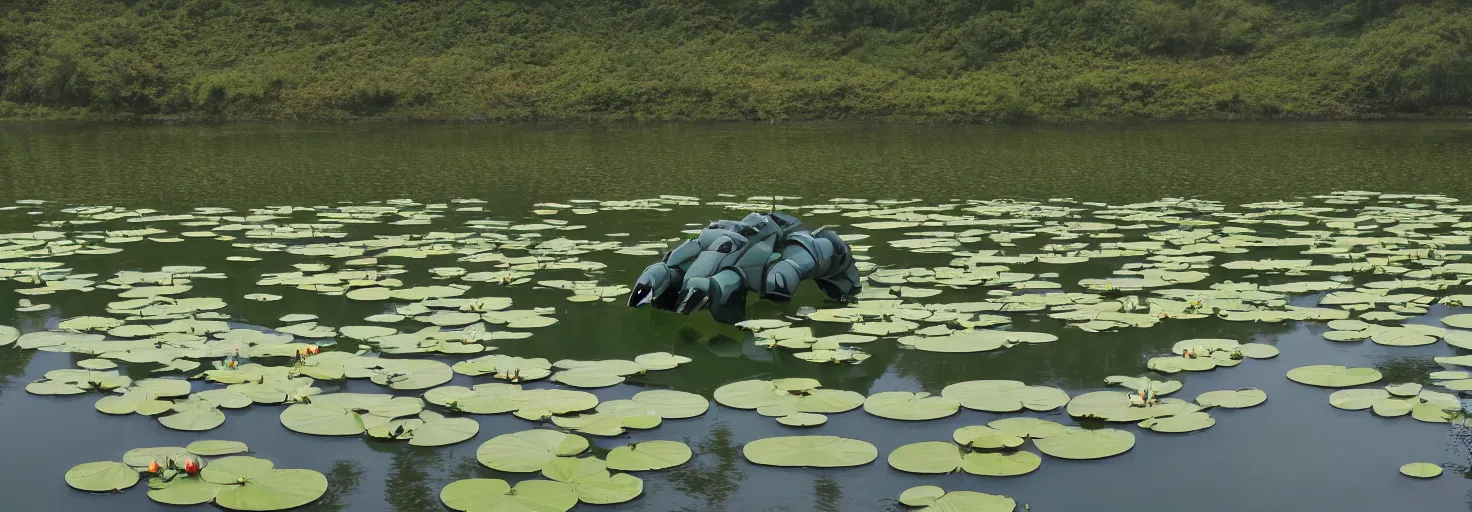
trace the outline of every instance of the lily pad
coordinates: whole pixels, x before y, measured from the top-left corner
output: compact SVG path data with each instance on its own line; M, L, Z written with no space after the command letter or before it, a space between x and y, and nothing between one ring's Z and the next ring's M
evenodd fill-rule
M995 420L987 424L987 426L1013 436L1036 439L1050 437L1064 433L1067 429L1059 423L1032 417L1016 417Z
M1139 426L1156 432L1169 433L1182 433L1205 429L1215 425L1215 419L1205 412L1192 412L1188 413L1164 417L1146 419L1140 422Z
M305 434L331 436L358 435L370 428L384 425L395 418L419 414L423 408L423 401L419 398L374 394L339 393L315 396L309 403L294 404L282 411L280 418L282 425L291 430Z
M1433 478L1441 475L1443 470L1440 466L1436 464L1421 462L1409 463L1404 465L1399 468L1401 474L1415 478L1423 478L1421 479Z
M822 414L810 413L796 413L778 417L776 421L780 424L793 427L812 427L825 424L827 420L827 416Z
M747 460L756 464L772 466L825 468L858 466L870 463L877 457L877 449L871 444L863 441L832 436L790 436L759 439L743 445L742 453Z
M231 455L248 451L247 445L243 442L223 440L202 440L191 443L184 448L195 455L206 456L214 456Z
M492 511L565 512L577 504L578 499L569 484L546 480L528 480L518 483L514 489L502 479L478 479L456 480L441 490L440 499L450 509L465 512Z
M943 389L941 395L959 402L961 406L975 410L990 412L1016 412L1024 408L1034 411L1048 411L1063 406L1069 402L1069 396L1060 389L1043 386L1029 386L1019 381L997 380L979 380L951 384Z
M539 472L546 463L557 457L567 457L576 455L588 449L589 443L585 438L552 430L536 429L497 436L482 444L476 452L477 458L482 464L492 469L509 472Z
M1131 432L1114 429L1085 429L1071 426L1062 434L1034 441L1037 448L1045 454L1055 457L1066 459L1084 460L1105 458L1121 454L1130 450L1135 445L1135 437Z
M870 396L865 401L863 407L866 412L883 418L910 421L918 421L938 419L955 414L959 410L960 402L941 396L931 396L927 393L895 392L882 392Z
M609 452L606 458L608 469L627 471L644 471L665 469L683 464L691 459L693 455L691 449L683 443L674 441L655 440L636 443L615 448Z
M233 485L225 485L215 497L215 503L224 509L244 511L267 511L284 510L299 507L315 501L327 492L328 484L325 476L318 472L304 469L275 469L262 474L244 478L243 482ZM221 459L210 464L207 468L216 465L228 459Z
M899 501L903 504L914 507L922 507L916 512L1013 512L1016 508L1015 500L1007 496L995 495L971 491L962 491L944 492L941 488L932 486L922 486L909 489L902 493Z
M1265 392L1256 388L1243 388L1236 390L1223 390L1207 392L1197 396L1195 401L1202 406L1229 408L1246 408L1258 405L1266 401L1267 397Z
M1332 407L1347 410L1362 410L1371 408L1375 403L1390 396L1386 390L1377 388L1378 389L1347 389L1336 391L1330 395L1329 400Z
M91 492L109 492L130 488L139 481L139 473L131 467L121 462L109 461L101 461L82 464L72 467L65 475L65 480L68 485L76 489Z
M1329 365L1311 365L1292 369L1287 374L1288 379L1304 384L1330 388L1349 387L1371 383L1381 379L1380 372L1372 368L1348 368L1343 366Z

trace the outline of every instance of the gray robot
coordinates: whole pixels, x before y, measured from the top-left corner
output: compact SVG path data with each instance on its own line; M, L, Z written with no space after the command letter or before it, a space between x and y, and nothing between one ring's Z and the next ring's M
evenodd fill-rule
M756 291L762 298L781 302L791 299L801 281L811 278L830 299L848 303L861 289L858 272L848 246L833 231L821 228L814 232L804 229L797 218L777 212L767 214L751 213L741 221L721 220L711 223L694 238L665 253L661 261L646 268L634 286L628 300L630 308L650 304L657 308L686 315L708 308L714 319L730 325L745 319L747 291Z

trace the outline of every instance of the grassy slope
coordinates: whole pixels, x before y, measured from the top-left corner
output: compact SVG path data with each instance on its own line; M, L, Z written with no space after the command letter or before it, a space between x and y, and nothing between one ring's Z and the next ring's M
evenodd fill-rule
M177 119L649 120L866 118L971 121L1305 117L1468 116L1472 109L1472 6L1452 0L577 0L518 1L436 0L432 2L313 0L7 0L0 9L0 118Z

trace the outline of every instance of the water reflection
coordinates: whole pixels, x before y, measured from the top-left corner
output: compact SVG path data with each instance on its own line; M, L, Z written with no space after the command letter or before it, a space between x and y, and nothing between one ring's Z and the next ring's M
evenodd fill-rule
M361 466L355 461L347 460L338 460L333 463L330 470L324 474L329 484L325 494L316 502L305 510L320 512L336 512L347 510L347 500L355 493L363 473Z
M442 482L432 477L430 471L441 469L444 453L440 451L414 449L413 447L400 445L396 447L384 488L385 498L395 511L404 512L414 512L439 509L438 490Z
M674 482L677 489L688 496L703 500L704 507L683 507L681 511L723 511L728 510L726 501L739 487L746 478L746 473L738 468L739 448L733 441L731 430L727 424L720 423L713 426L709 434L694 446L696 455L690 462L674 470L670 478ZM739 507L731 510L743 510ZM711 457L715 459L712 465Z
M0 348L0 396L3 396L6 390L19 383L11 379L24 375L26 368L36 351L10 348Z
M841 510L842 491L841 487L837 481L830 477L824 476L814 480L813 484L815 501L814 505L814 509L821 512L837 512Z

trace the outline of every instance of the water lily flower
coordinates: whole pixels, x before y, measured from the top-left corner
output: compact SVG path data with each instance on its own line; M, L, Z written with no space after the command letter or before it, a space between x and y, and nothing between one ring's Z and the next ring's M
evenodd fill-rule
M184 467L186 473L190 475L194 475L198 473L201 468L199 463L195 458L190 458L186 460Z
M155 459L148 464L147 471L150 473L160 473L161 469L160 465Z

